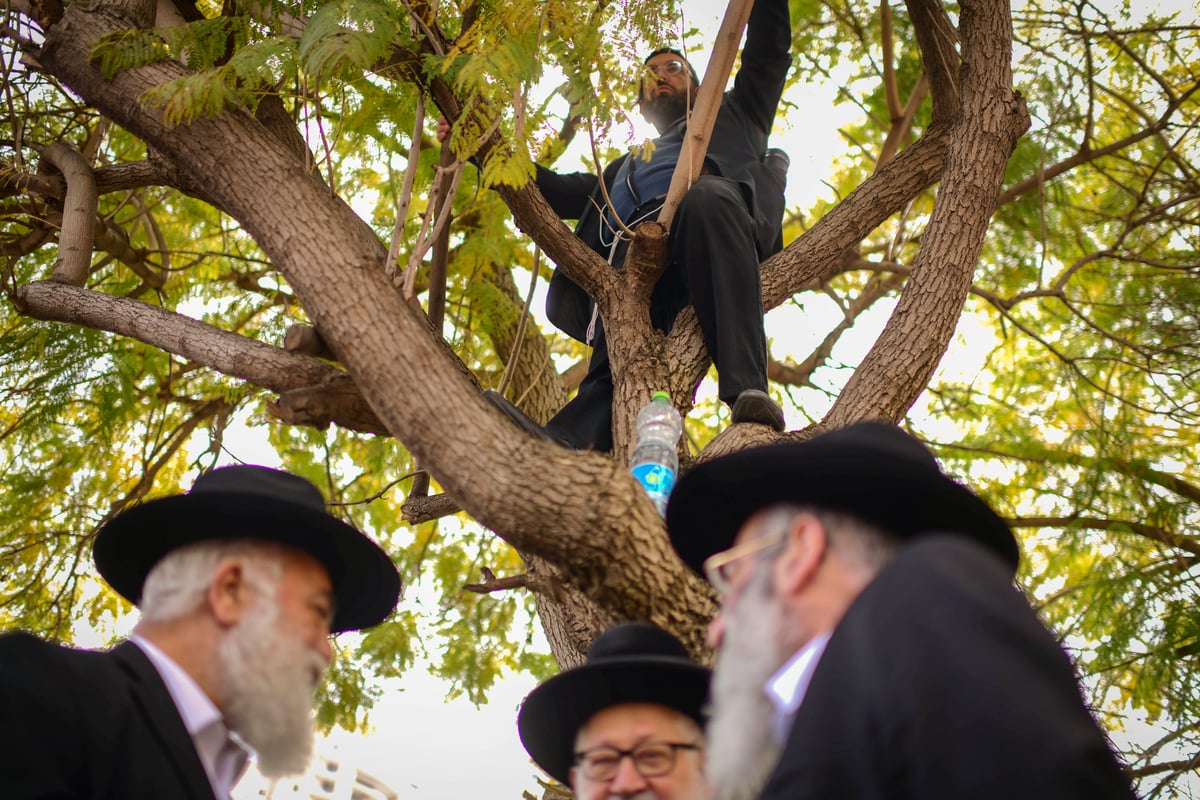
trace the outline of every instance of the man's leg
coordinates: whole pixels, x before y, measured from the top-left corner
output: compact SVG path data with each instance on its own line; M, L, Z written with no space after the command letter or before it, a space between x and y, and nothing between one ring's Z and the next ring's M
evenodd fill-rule
M592 344L593 351L589 361L588 371L580 385L575 397L564 406L545 426L549 433L559 441L575 449L591 449L608 453L613 449L612 430L612 406L614 393L605 337L601 323L598 319Z
M702 176L685 196L678 209L670 239L671 266L684 283L696 312L707 348L718 371L720 399L734 407L734 422L756 422L783 430L782 410L767 395L767 352L763 321L762 291L754 224L737 183L717 176Z

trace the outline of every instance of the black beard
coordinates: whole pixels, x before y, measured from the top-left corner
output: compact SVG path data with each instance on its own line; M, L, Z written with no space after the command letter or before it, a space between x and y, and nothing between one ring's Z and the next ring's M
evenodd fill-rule
M661 95L655 94L643 99L640 105L640 111L645 119L661 131L676 120L684 116L689 109L691 98L687 92L677 93L673 92Z

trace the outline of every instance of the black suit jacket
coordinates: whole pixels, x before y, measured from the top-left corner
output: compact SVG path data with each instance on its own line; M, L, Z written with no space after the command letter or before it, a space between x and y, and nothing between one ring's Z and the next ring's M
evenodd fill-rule
M0 799L9 800L215 800L209 780L167 689L151 662L135 644L127 642L108 652L74 650L46 643L27 634L0 635Z
M909 545L857 599L831 637L795 719L782 758L762 797L768 800L840 800L1127 800L1134 797L1130 783L1083 703L1071 663L994 557L963 537L937 536Z
M783 176L762 160L790 64L791 26L787 0L756 0L749 16L740 67L734 79L734 86L724 97L716 119L705 160L715 174L737 182L756 225L756 240L761 258L781 249L780 232L785 201ZM604 206L597 176L587 173L559 174L538 166L535 183L556 213L564 219L577 219L576 234L599 254L608 256L600 240L600 217L597 209ZM547 290L547 316L558 328L582 342L591 318L591 301L583 290L560 271L556 271ZM609 164L603 174L606 186L611 186L625 155Z

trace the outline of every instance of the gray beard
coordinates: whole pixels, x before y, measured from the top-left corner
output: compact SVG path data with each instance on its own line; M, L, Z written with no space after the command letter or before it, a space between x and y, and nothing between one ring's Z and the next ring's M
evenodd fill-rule
M322 675L327 665L321 655L311 650L297 638L278 630L278 609L274 602L261 602L248 611L222 642L218 651L219 678L226 700L223 712L227 726L238 733L255 752L259 771L268 779L302 773L308 765L314 740L313 710L314 676Z
M707 726L706 777L713 791L713 800L745 800L758 797L779 760L783 747L772 731L774 708L765 693L764 686L785 660L778 652L783 619L777 607L768 598L770 571L760 568L727 618L721 648L715 666L712 685L712 712Z

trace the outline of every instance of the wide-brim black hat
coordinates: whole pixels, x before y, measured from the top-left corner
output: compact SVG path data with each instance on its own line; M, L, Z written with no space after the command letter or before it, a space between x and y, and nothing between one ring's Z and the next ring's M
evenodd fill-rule
M677 710L704 726L703 711L708 695L711 671L690 658L682 644L671 634L650 623L632 622L617 625L601 634L589 649L584 665L566 671L542 683L527 696L518 714L517 723L521 741L534 762L560 782L567 783L569 771L574 761L574 744L578 732L593 715L606 708L627 703L653 703Z
M704 559L731 546L741 526L756 512L775 504L789 503L848 512L904 540L930 533L956 533L978 542L999 556L1015 572L1020 557L1016 540L1007 525L982 499L941 472L931 452L918 440L890 424L869 421L842 428L805 441L748 449L700 464L681 477L670 497L666 519L672 545L684 561L701 576Z
M181 546L202 541L228 539L249 539L280 543L309 554L324 566L332 584L336 607L330 630L336 632L361 629L379 623L396 608L401 587L398 571L386 553L356 528L327 514L321 492L311 482L290 473L258 466L240 465L216 469L201 475L188 493L148 501L115 517L100 529L94 543L93 554L97 570L113 589L135 605L139 602L147 574L165 555Z

